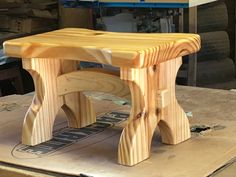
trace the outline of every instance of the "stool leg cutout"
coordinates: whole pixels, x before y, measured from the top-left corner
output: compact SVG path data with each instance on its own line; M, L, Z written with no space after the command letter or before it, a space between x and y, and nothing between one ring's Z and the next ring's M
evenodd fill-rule
M148 158L150 154L150 150L152 138L155 129L157 125L158 121L155 108L156 107L154 99L156 94L155 89L156 91L156 84L157 74L156 70L152 67L141 69L131 69L121 68L121 79L126 81L130 88L132 100L132 104L131 113L127 125L122 132L119 144L118 151L118 162L123 165L132 166Z
M62 108L66 114L68 119L69 127L75 128L79 128L84 127L93 123L96 122L96 115L91 101L89 97L85 96L82 92L74 92L63 96L63 104ZM78 62L71 60L62 60L62 73L64 74L72 72L77 70ZM68 87L70 86L68 82Z
M76 128L81 128L96 122L96 115L94 110L93 105L89 97L88 97L81 92L79 92L70 94L64 96L64 103L62 107L62 108L66 114L68 119L69 127Z
M178 103L176 99L175 90L175 83L176 77L178 70L182 63L182 58L178 58L176 59L170 60L166 62L160 63L158 66L158 77L159 75L158 84L158 90L160 90L164 88L168 90L169 94L168 99L168 105L164 108L159 110L159 115L160 119L159 126L162 139L162 142L168 144L177 144L186 140L190 138L191 134L190 133L189 122L184 111L180 105Z
M23 126L22 143L29 145L35 145L46 141L52 139L52 130L54 122L56 115L62 104L62 99L57 96L56 81L57 76L60 74L61 65L59 60L49 59L23 59L23 67L30 73L33 78L36 90L35 91L35 96L33 101L25 117Z

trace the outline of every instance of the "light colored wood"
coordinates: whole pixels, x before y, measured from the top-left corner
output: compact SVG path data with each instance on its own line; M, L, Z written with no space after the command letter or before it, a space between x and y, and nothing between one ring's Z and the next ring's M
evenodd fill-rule
M205 4L217 1L219 0L189 0L189 7L194 7Z
M92 103L81 93L74 93L67 95L63 97L58 95L57 90L57 82L56 78L62 73L72 69L75 65L74 61L69 61L64 62L60 60L56 59L39 59L34 58L30 59L23 59L23 68L27 70L31 75L34 81L35 89L35 96L31 106L26 114L23 126L22 139L22 143L29 145L35 145L46 141L52 139L52 131L54 123L55 118L61 106L67 115L69 126L79 128L95 122L96 118L95 114L92 107Z
M96 121L96 117L95 113L93 109L93 106L90 100L91 99L87 97L81 92L76 92L68 94L63 94L61 95L58 91L58 95L64 96L63 97L63 103L62 108L67 115L68 122L70 127L77 128L79 128L84 127L93 123ZM61 64L62 68L61 74L62 74L78 70L78 66L79 66L77 61L69 60L61 60ZM57 89L59 84L57 81Z
M149 34L115 33L72 28L70 29L64 29L23 38L11 40L4 43L4 50L8 55L15 56L26 57L23 61L24 68L30 72L34 80L36 89L36 96L26 116L23 129L23 144L34 145L49 140L52 136L52 129L55 117L59 109L62 107L66 113L71 127L81 127L95 121L94 111L90 101L82 92L86 90L107 92L125 98L129 99L129 91L131 95L132 106L130 116L121 135L118 150L118 162L124 165L132 166L148 158L150 154L151 143L153 134L158 123L160 128L163 142L170 144L176 144L186 140L190 137L189 125L184 112L177 102L175 96L175 80L177 72L182 61L181 56L187 55L200 50L200 39L198 35L194 34ZM76 62L81 60L91 61L108 64L121 67L120 72L120 76L121 80L114 74L101 70L83 70L77 71Z
M168 61L163 63L160 63L158 67L158 76L159 76L157 81L158 83L157 90L164 89L164 88L168 91L169 95L165 98L167 99L169 104L164 107L166 108L162 109L158 109L159 114L158 114L160 121L158 125L161 133L162 141L163 143L170 144L177 144L186 140L190 138L190 133L189 122L183 109L179 105L176 99L175 90L175 81L178 70L182 63L182 59L180 58L176 58L178 59Z
M59 58L73 60L82 60L96 62L121 67L130 67L141 68L146 67L178 57L194 53L200 49L200 37L196 34L170 33L172 34L159 34L121 33L98 31L83 29L66 28L59 30L18 39L11 40L4 42L5 52L7 55L24 58Z
M156 103L158 109L162 109L169 105L169 100L170 102L169 96L170 98L170 92L166 89L162 89L164 90L157 90Z
M154 67L148 67L150 68L137 69L121 68L121 79L126 81L129 86L131 91L131 95L132 105L131 111L127 126L123 130L120 140L118 152L118 163L125 165L132 166L148 158L150 154L150 150L151 142L153 134L158 122L156 111L155 98L157 87L156 83L158 78L157 71L152 68Z
M60 60L54 59L49 59L51 60L41 58L37 59L31 58L33 59L23 59L23 68L29 72L33 78L35 87L35 96L31 106L26 114L25 119L23 124L22 137L22 143L29 145L35 145L42 142L52 139L52 130L54 121L59 109L63 103L62 98L58 97L56 86L56 78L60 73L61 65Z
M75 122L78 123L75 125L70 125L71 127L76 128L81 128L89 125L95 122L96 122L96 116L92 102L90 97L88 97L81 92L79 92L78 98L80 99L76 101L79 102L79 107L78 111L79 115L76 115L76 119L77 118Z
M121 68L121 79L126 81L130 87L132 100L132 107L130 116L127 124L122 133L120 140L118 152L118 162L124 165L133 166L149 157L153 133L157 125L159 126L163 143L170 144L177 144L190 138L190 132L189 123L184 111L179 105L176 99L175 92L175 81L177 73L182 62L182 58L180 57L175 59L164 62L152 67L141 69L133 69Z
M108 72L96 70L95 71L91 70L81 70L79 71L70 73L62 75L57 78L57 84L58 94L61 95L65 95L73 92L80 91L97 91L111 94L123 98L130 99L130 91L128 86L122 82L118 76L110 74Z

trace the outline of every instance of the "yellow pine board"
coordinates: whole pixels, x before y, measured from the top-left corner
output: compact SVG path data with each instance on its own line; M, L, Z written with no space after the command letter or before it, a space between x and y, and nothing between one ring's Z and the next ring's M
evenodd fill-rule
M113 65L115 66L138 67L146 67L168 60L193 53L200 49L200 37L196 34L170 33L154 33L150 34L136 33L121 33L98 31L76 28L68 28L54 31L31 36L11 40L4 42L4 50L7 55L24 58L57 58L89 61Z

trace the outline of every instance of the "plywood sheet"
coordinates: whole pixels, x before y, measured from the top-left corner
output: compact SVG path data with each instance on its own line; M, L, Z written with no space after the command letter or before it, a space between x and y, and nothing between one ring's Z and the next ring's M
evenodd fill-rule
M74 136L66 137L67 133L66 122L63 118L63 114L58 116L57 122L55 124L55 134L57 138L61 136L65 141L69 139L74 141L66 146L50 151L53 146L45 144L37 149L33 149L30 147L21 146L20 141L21 128L23 121L23 116L33 96L16 96L4 97L0 99L0 161L6 162L27 167L69 174L77 175L81 173L98 177L110 176L115 177L127 176L132 177L140 176L161 177L165 176L172 177L180 176L183 177L192 177L207 176L236 156L236 137L234 136L236 131L236 112L235 108L236 102L236 93L228 91L206 89L185 87L178 87L177 92L178 100L185 110L191 112L194 116L189 118L191 125L205 125L213 128L201 133L193 133L191 139L176 146L165 145L160 143L159 135L157 131L153 140L151 153L151 157L147 160L133 167L126 167L117 164L117 146L121 131L120 125L107 127L96 133L79 140ZM129 111L129 106L121 106L114 104L115 98L112 102L102 95L96 96L95 102L98 115L105 111L112 112L125 112ZM44 148L45 154L38 152ZM72 135L81 134L79 131ZM107 114L107 118L111 117L111 114ZM107 101L98 101L103 98Z

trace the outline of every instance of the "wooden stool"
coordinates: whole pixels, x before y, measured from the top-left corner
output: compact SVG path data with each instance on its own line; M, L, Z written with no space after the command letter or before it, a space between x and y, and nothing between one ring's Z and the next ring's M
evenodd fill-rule
M176 144L184 141L190 138L190 132L189 123L183 110L177 102L175 95L175 81L177 72L182 62L182 56L193 53L199 50L200 46L200 39L198 35L192 34L150 34L118 33L68 28L32 36L7 41L3 44L5 52L8 56L21 57L23 62L23 67L30 72L34 80L36 91L33 102L26 115L23 127L22 143L30 145L35 145L48 140L52 138L52 129L55 117L59 109L62 107L67 115L70 128L71 127L79 128L95 122L95 114L89 99L80 91L91 90L100 91L110 93L122 97L128 98L131 92L132 110L126 126L123 130L120 140L118 150L118 162L124 165L132 166L148 158L149 157L152 138L155 128L159 126L163 143L172 144ZM96 69L77 70L76 65L76 61L90 61L120 67L120 78L108 72Z

